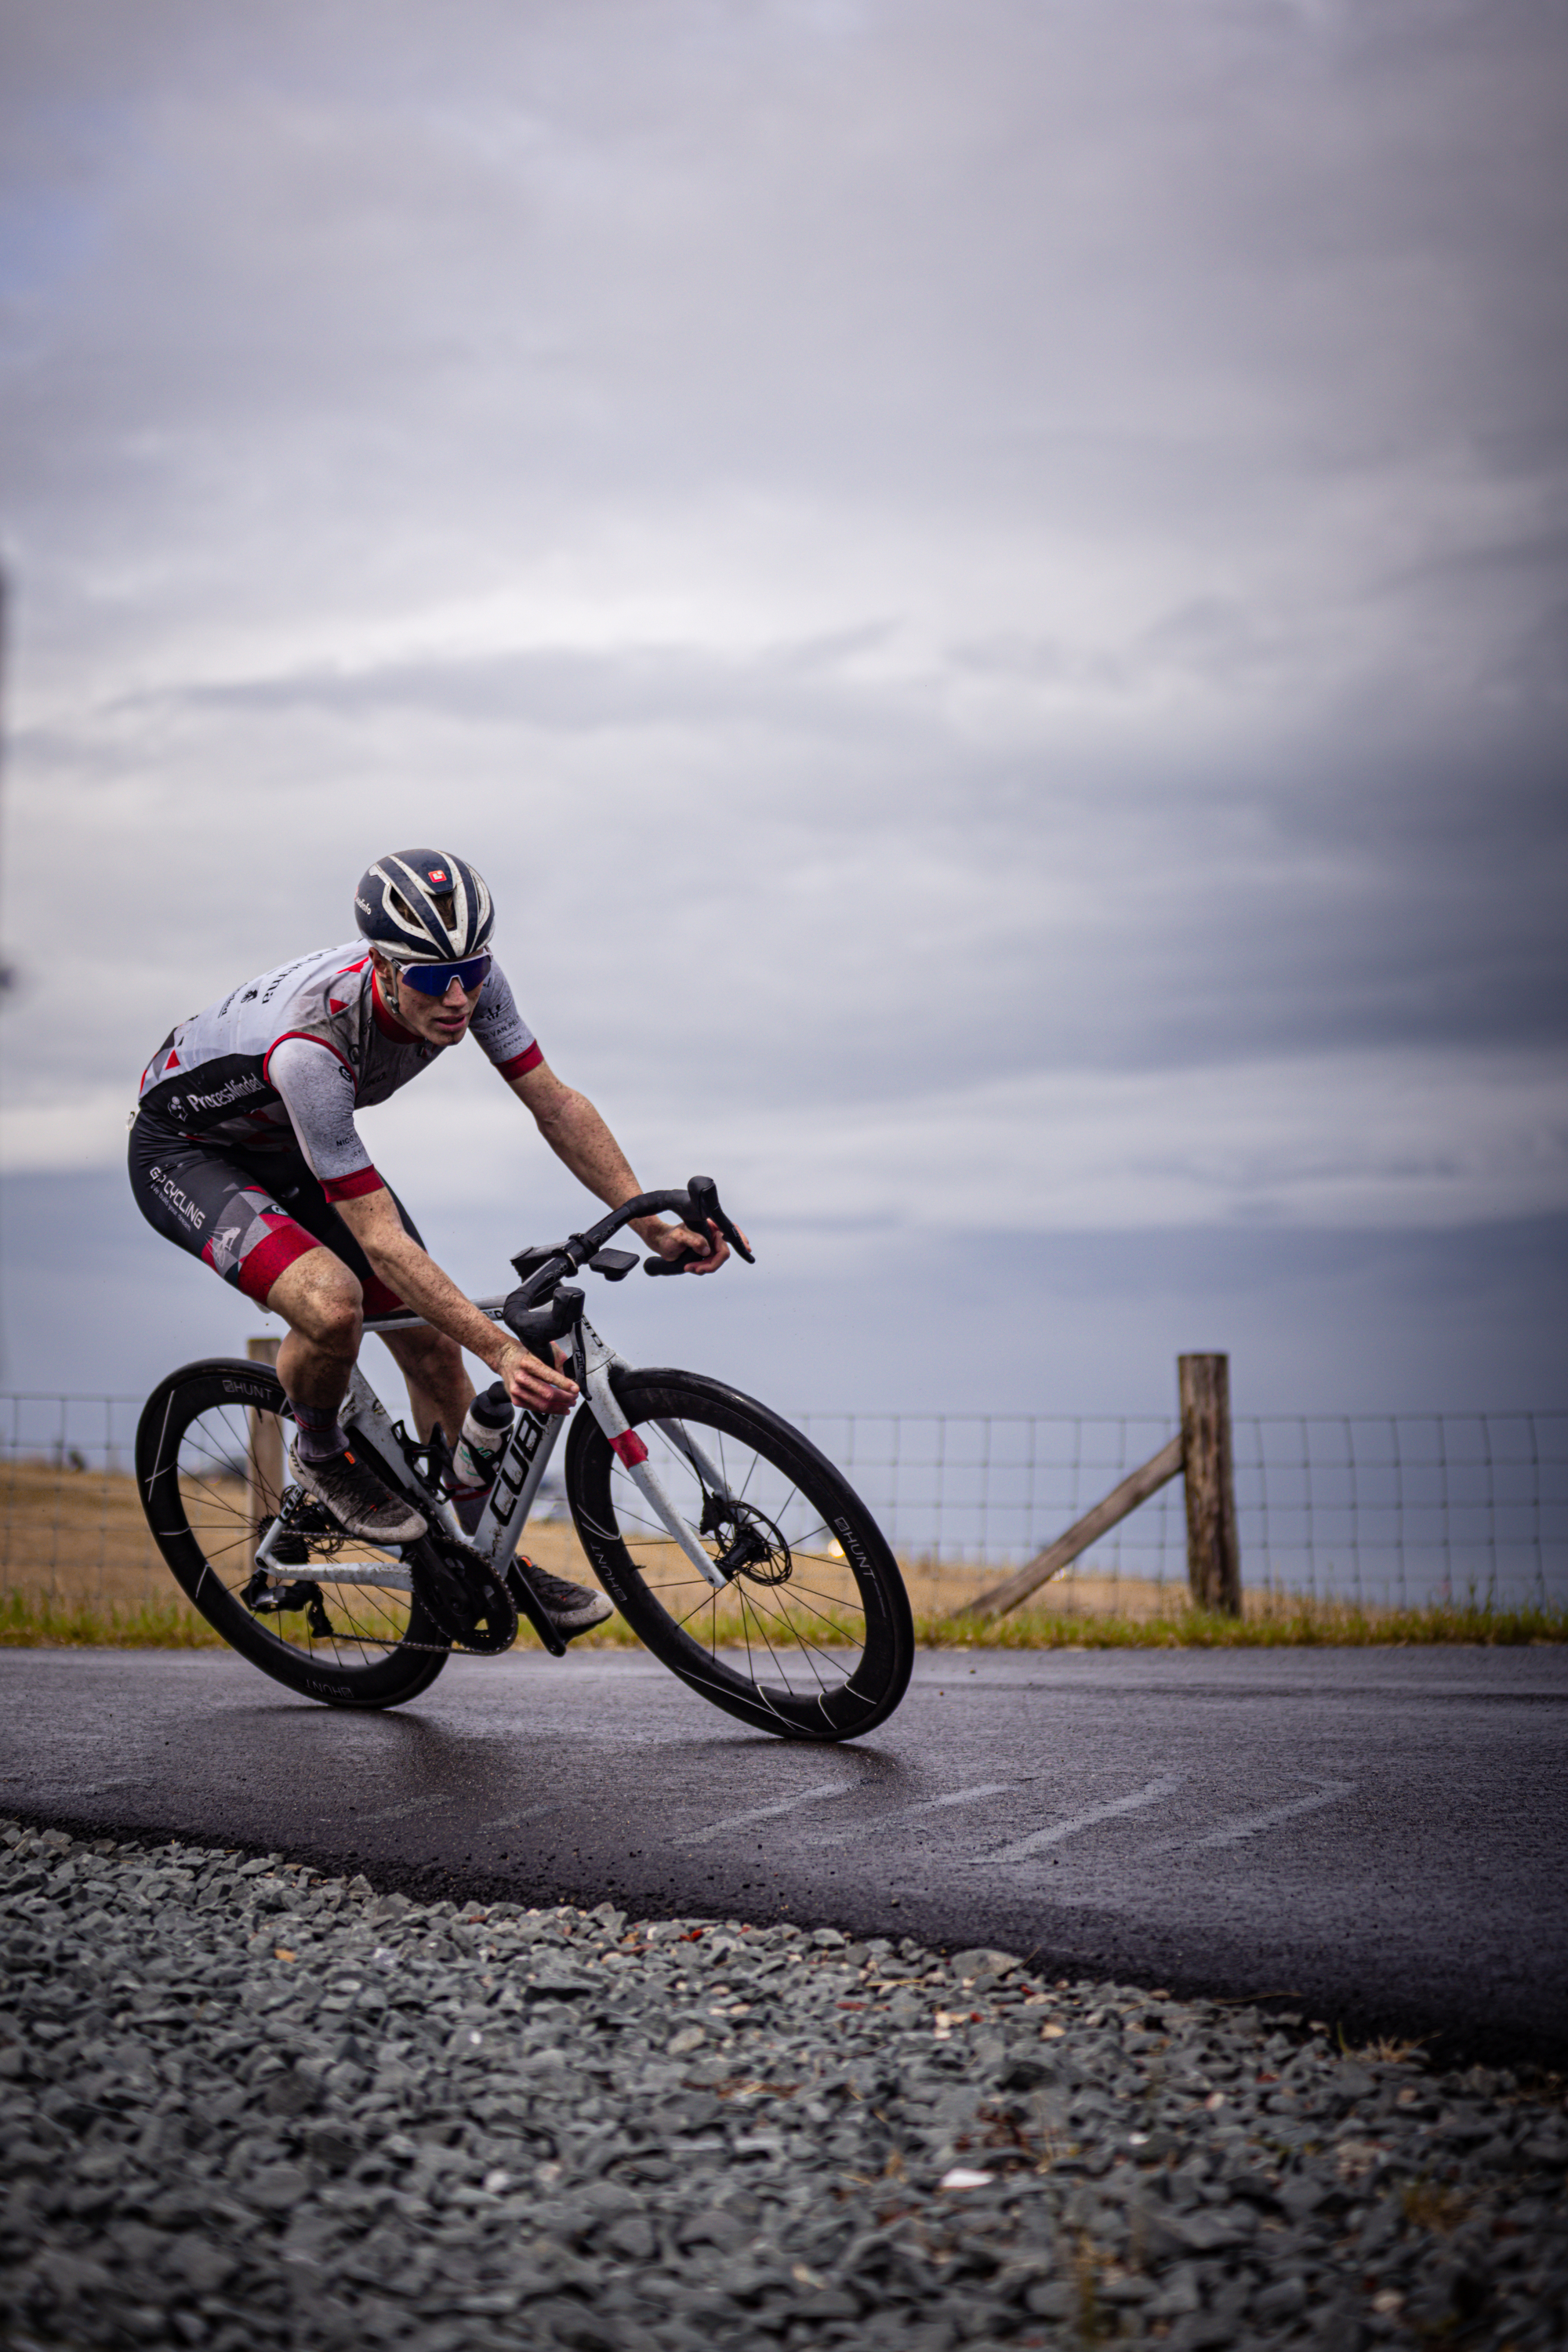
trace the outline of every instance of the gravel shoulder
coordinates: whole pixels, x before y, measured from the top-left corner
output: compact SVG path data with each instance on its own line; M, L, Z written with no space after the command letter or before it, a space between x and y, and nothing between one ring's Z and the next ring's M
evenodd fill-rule
M192 1844L130 1845L9 1824L0 1845L0 2327L8 2345L407 2346L414 2352L557 2344L586 2352L736 2347L1073 2345L1115 2337L1172 2346L1560 2345L1568 2327L1568 2123L1561 2080L1481 2069L1439 2074L1395 2045L1344 2053L1315 2022L1109 1982L1039 1980L1006 1954L720 1919L629 1920L616 1906L422 1904L289 1861Z

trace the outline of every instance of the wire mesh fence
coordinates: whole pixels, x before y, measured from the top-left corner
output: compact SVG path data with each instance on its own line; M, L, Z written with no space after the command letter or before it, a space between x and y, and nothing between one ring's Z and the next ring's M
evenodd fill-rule
M133 1441L142 1399L17 1394L0 1397L0 1594L19 1594L67 1607L128 1608L171 1600L175 1589L146 1527L133 1477Z
M1237 1417L1232 1423L1243 1584L1359 1604L1400 1607L1473 1599L1494 1604L1543 1603L1568 1598L1568 1414ZM869 1502L914 1578L951 1588L964 1570L978 1583L1039 1551L1177 1433L1173 1419L941 1415L802 1416L803 1425ZM1090 1549L1069 1574L1076 1580L1185 1590L1186 1537L1184 1491L1178 1477Z
M1475 1600L1498 1606L1568 1601L1568 1413L1237 1417L1232 1425L1244 1585L1376 1607ZM952 1606L1044 1547L1175 1433L1175 1422L1158 1418L807 1413L796 1419L874 1509L905 1566L919 1609ZM132 1469L139 1398L12 1394L0 1397L0 1591L100 1607L168 1599L172 1585L142 1517ZM1063 1581L1062 1602L1094 1587L1100 1605L1161 1604L1186 1589L1184 1504L1178 1477L1091 1549Z

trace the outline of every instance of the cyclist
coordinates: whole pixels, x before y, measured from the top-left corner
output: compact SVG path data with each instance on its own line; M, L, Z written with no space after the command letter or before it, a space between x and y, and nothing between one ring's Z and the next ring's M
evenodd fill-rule
M298 1429L289 1461L293 1476L353 1535L392 1545L417 1540L426 1522L359 1459L338 1421L367 1316L415 1311L425 1328L382 1335L405 1377L418 1433L461 1432L475 1392L462 1362L465 1349L493 1370L513 1406L569 1412L578 1389L563 1370L542 1363L474 1306L427 1254L408 1212L374 1167L354 1127L355 1109L384 1101L470 1032L561 1160L605 1204L615 1208L642 1189L598 1110L551 1071L489 948L494 908L483 878L461 857L421 848L391 853L370 866L354 892L358 942L302 955L241 986L172 1030L143 1070L129 1150L132 1193L149 1223L289 1324L277 1365ZM648 1247L671 1261L691 1252L689 1272L710 1274L731 1255L722 1237L647 1217L634 1225ZM549 1612L562 1633L575 1633L612 1613L602 1595L534 1570ZM458 1443L454 1462L458 1512L473 1526L493 1472L476 1429Z

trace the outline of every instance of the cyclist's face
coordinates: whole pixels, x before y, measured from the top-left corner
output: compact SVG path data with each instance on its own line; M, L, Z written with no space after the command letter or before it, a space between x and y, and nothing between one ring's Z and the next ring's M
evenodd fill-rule
M411 987L398 985L395 970L378 957L374 959L384 1001L404 1026L426 1042L445 1046L458 1041L465 1035L481 991L479 987L465 992L455 978L442 998L432 998Z

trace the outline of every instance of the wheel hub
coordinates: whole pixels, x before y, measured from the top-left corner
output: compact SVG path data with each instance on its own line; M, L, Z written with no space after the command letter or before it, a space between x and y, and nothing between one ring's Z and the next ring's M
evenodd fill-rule
M738 1576L764 1586L779 1586L788 1581L793 1574L793 1559L788 1544L776 1525L752 1506L735 1502L721 1503L717 1497L708 1496L700 1524L702 1533L729 1536L714 1563L731 1580Z

